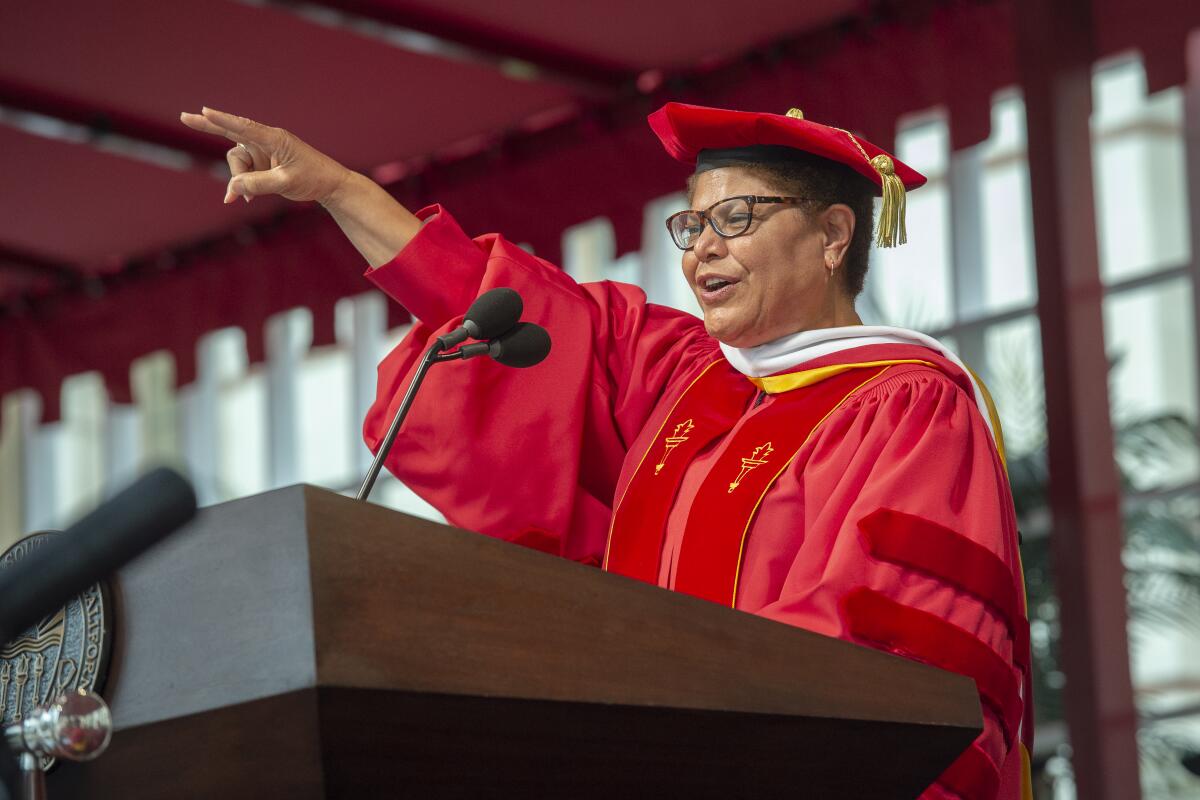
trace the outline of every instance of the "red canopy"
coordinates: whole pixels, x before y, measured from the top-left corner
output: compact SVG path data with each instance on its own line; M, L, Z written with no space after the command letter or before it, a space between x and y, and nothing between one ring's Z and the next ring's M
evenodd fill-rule
M6 12L0 31L0 393L31 386L44 395L46 419L54 419L63 376L99 368L116 400L128 400L128 364L140 355L166 347L176 354L180 383L192 380L195 339L208 330L232 324L246 328L252 358L262 357L261 326L271 313L302 304L314 310L317 343L332 341L332 306L339 297L363 291L361 260L320 211L279 202L221 205L224 144L191 132L177 122L178 112L209 104L291 129L338 159L383 181L411 208L438 199L475 233L498 229L554 260L563 228L600 214L612 218L621 252L640 247L642 208L648 200L680 188L687 170L663 154L644 117L665 100L780 112L799 105L810 119L855 129L890 150L898 116L938 106L946 108L955 148L988 136L991 94L1016 82L1010 1L762 0L752 9L711 0L654 3L614 0L601 4L490 3L483 0L335 0L299 5L212 0L124 0L119 4L43 0ZM1184 80L1184 36L1200 23L1200 5L1191 0L1094 0L1098 57L1135 47L1143 52L1152 91Z

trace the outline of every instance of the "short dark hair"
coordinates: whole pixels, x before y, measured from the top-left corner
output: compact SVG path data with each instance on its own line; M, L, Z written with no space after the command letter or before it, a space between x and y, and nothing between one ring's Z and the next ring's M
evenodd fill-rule
M844 204L853 211L856 222L855 229L841 269L843 285L850 298L856 298L863 290L868 267L874 224L874 202L878 187L850 167L798 150L795 159L784 163L766 163L747 162L738 166L771 183L782 194L806 198L805 209L810 214L819 212L835 204ZM696 174L688 179L687 189L689 197L694 193Z

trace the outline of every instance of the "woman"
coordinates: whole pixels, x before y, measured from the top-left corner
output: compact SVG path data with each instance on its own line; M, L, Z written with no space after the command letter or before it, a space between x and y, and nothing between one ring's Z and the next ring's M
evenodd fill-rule
M985 732L922 797L1017 798L1028 793L1029 650L1015 523L997 427L982 388L954 356L933 340L908 330L862 326L854 306L867 270L874 195L884 195L878 244L903 243L903 192L925 182L919 174L852 134L789 115L752 114L669 103L650 117L651 126L671 155L697 167L688 187L691 208L668 219L668 231L682 251L682 271L703 309L704 320L650 303L637 287L607 282L578 285L558 269L493 234L470 240L440 206L410 214L379 187L321 155L287 132L211 110L182 116L186 124L233 140L226 202L270 193L322 203L371 265L367 277L421 320L379 367L379 397L365 420L365 440L376 449L405 385L432 337L453 327L476 295L495 286L515 286L526 300L526 317L545 325L556 344L545 365L518 373L483 359L431 372L388 468L458 525L832 636L900 653L976 678L984 712Z

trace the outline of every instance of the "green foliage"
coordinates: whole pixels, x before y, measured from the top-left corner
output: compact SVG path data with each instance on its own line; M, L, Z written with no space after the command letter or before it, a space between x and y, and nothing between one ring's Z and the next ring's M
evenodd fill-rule
M1162 415L1125 422L1114 430L1116 457L1127 499L1123 505L1125 585L1131 649L1136 653L1150 638L1167 634L1200 638L1200 497L1187 493L1139 498L1138 494L1174 474L1196 451L1196 429L1178 416ZM1042 535L1025 536L1022 553L1029 602L1034 680L1035 719L1041 722L1063 719L1062 690L1065 680L1060 664L1061 627L1053 577L1045 450L1044 446L1009 461L1009 472L1016 508L1024 531ZM1197 749L1197 742L1172 731L1169 725L1155 723L1142 727L1138 741L1145 798L1187 797L1196 790L1198 780L1180 765L1181 757Z
M1196 528L1198 499L1187 494L1126 501L1124 508L1126 586L1131 645L1136 648L1147 637L1168 631L1200 637L1200 537ZM1029 601L1035 676L1035 710L1039 721L1062 719L1061 689L1063 682L1058 652L1060 627L1052 564L1045 451L1043 447L1009 460L1009 475L1019 520L1026 535L1021 549ZM1170 475L1195 447L1196 428L1176 415L1159 415L1121 424L1114 432L1117 458L1123 483L1129 493L1148 488L1135 475Z

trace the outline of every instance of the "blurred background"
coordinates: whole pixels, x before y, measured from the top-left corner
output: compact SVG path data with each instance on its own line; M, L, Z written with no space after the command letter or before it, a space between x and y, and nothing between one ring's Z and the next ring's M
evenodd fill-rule
M370 460L359 433L380 357L406 333L409 318L360 278L365 265L320 209L267 199L223 206L226 145L183 128L177 113L207 105L279 125L384 185L411 209L442 202L473 235L498 230L581 279L639 283L653 301L696 311L662 220L683 205L684 168L663 154L643 118L666 99L780 113L796 105L811 119L858 131L928 175L929 185L909 196L907 247L875 253L860 311L866 322L917 328L945 341L988 382L1000 411L1021 527L1037 674L1036 796L1047 799L1090 797L1079 778L1135 769L1144 798L1200 798L1200 449L1197 436L1200 188L1200 5L1191 0L822 0L734 5L712 1L578 3L391 0L123 0L105 3L46 0L0 7L0 552L27 532L63 526L154 462L183 467L208 505L302 481L352 493ZM394 478L382 478L374 498L411 514L439 517ZM1098 756L1125 745L1134 762ZM1097 729L1108 746L1080 747Z

